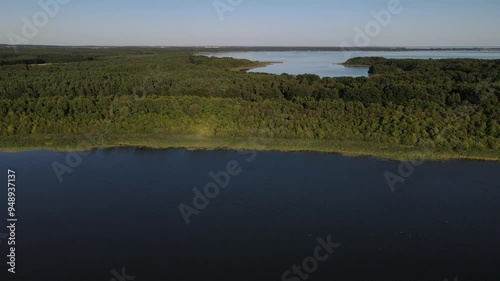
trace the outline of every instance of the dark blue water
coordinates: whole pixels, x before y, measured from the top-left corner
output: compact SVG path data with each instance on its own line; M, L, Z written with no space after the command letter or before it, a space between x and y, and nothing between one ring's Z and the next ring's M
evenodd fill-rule
M149 150L141 149L111 149L96 151L86 157L59 181L51 165L55 161L65 165L67 153L29 152L12 154L0 153L1 179L7 184L7 167L17 171L17 272L15 278L0 280L53 281L94 280L108 281L115 278L112 272L135 276L135 280L174 280L179 281L218 280L283 280L282 275L314 254L320 239L342 244L311 273L307 273L307 280L395 280L440 281L457 277L461 280L500 280L498 261L500 250L500 163L467 161L429 162L421 166L392 192L383 175L388 171L397 173L399 163L366 158L353 158L330 154L259 152L255 154L224 151ZM229 184L197 215L192 215L188 226L178 208L181 203L192 206L194 188L200 189L214 181L208 173L228 170L228 163L234 175L229 177ZM6 218L6 188L0 193L2 226ZM0 245L2 259L1 270L6 273L7 245L4 239ZM290 274L288 280L306 280ZM328 252L321 248L321 256Z
M321 77L344 77L342 76L357 77L368 76L369 67L345 67L339 64L344 62L351 58L358 57L381 57L393 59L402 59L406 58L417 59L446 59L461 58L484 59L500 59L500 51L435 51L423 50L421 51L288 51L280 52L276 51L272 52L238 52L216 53L210 53L204 54L209 56L226 57L231 57L255 61L276 62L281 62L262 68L257 68L250 71L274 74L279 74L286 73L295 75L308 73L318 75Z

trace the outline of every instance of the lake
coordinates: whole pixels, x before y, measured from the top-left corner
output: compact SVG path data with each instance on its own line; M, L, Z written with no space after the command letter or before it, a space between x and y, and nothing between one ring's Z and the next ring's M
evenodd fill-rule
M72 154L41 151L14 153L0 153L0 166L6 184L8 168L16 170L17 188L17 213L16 242L17 280L36 281L109 280L126 280L227 281L306 280L381 281L441 281L457 277L461 280L500 280L498 261L500 250L500 163L469 161L427 162L420 166L392 191L383 175L387 172L398 174L399 162L360 157L356 158L330 154L298 152L291 153L263 152L159 150L122 148L118 149L100 149L79 158ZM72 170L58 178L52 166L55 162ZM189 226L179 208L182 204L197 211L188 216ZM6 270L6 239L0 245L0 251L3 257L2 270ZM194 189L202 191L207 185L209 197L196 195ZM2 203L1 220L6 221L6 204ZM0 195L1 202L6 202L7 192L6 187ZM292 273L294 264L302 267L299 275Z
M339 64L344 62L351 58L358 57L381 57L397 59L407 58L424 59L439 59L462 58L487 59L500 59L500 51L427 51L348 51L344 52L340 51L308 51L242 52L212 53L206 53L203 55L221 57L230 57L255 61L280 62L263 68L257 68L250 71L258 73L281 74L286 73L295 75L308 73L318 75L321 77L341 77L345 76L356 77L368 76L368 67L345 67Z

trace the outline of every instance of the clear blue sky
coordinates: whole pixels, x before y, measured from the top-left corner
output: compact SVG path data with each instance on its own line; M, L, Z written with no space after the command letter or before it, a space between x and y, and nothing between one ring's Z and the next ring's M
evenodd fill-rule
M214 7L214 0L70 0L67 4L61 5L60 10L34 37L29 39L29 44L80 45L151 45L182 46L224 45L267 46L338 46L344 43L354 45L355 27L363 29L372 19L371 11L385 10L390 0L245 0L231 11L226 12L222 21ZM370 46L500 46L500 0L400 0L404 11L394 16L390 24L381 30L380 34L370 39ZM0 43L9 43L9 31L22 36L23 16L31 20L36 12L41 10L38 0L0 0ZM219 0L226 3L231 0Z

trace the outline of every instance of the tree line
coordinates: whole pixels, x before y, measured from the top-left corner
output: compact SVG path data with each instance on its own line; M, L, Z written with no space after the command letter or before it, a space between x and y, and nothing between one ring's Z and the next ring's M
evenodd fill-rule
M424 60L369 58L357 58L347 61L346 65L370 65L370 77L321 78L315 75L276 75L248 73L234 70L254 63L247 60L198 56L192 50L119 48L115 49L33 49L18 56L0 51L0 136L7 139L15 136L32 135L54 136L75 134L104 127L107 132L120 135L135 134L199 135L224 138L248 137L339 140L422 146L457 151L500 149L500 104L500 60L479 60L463 59L441 60Z

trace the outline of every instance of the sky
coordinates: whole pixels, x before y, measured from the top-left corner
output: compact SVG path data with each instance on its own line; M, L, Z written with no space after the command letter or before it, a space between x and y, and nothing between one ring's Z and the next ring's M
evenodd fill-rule
M399 46L403 47L430 46L500 46L500 0L208 0L0 0L0 44L18 43L42 45L56 45L141 46L358 46ZM41 3L51 4L45 8Z

